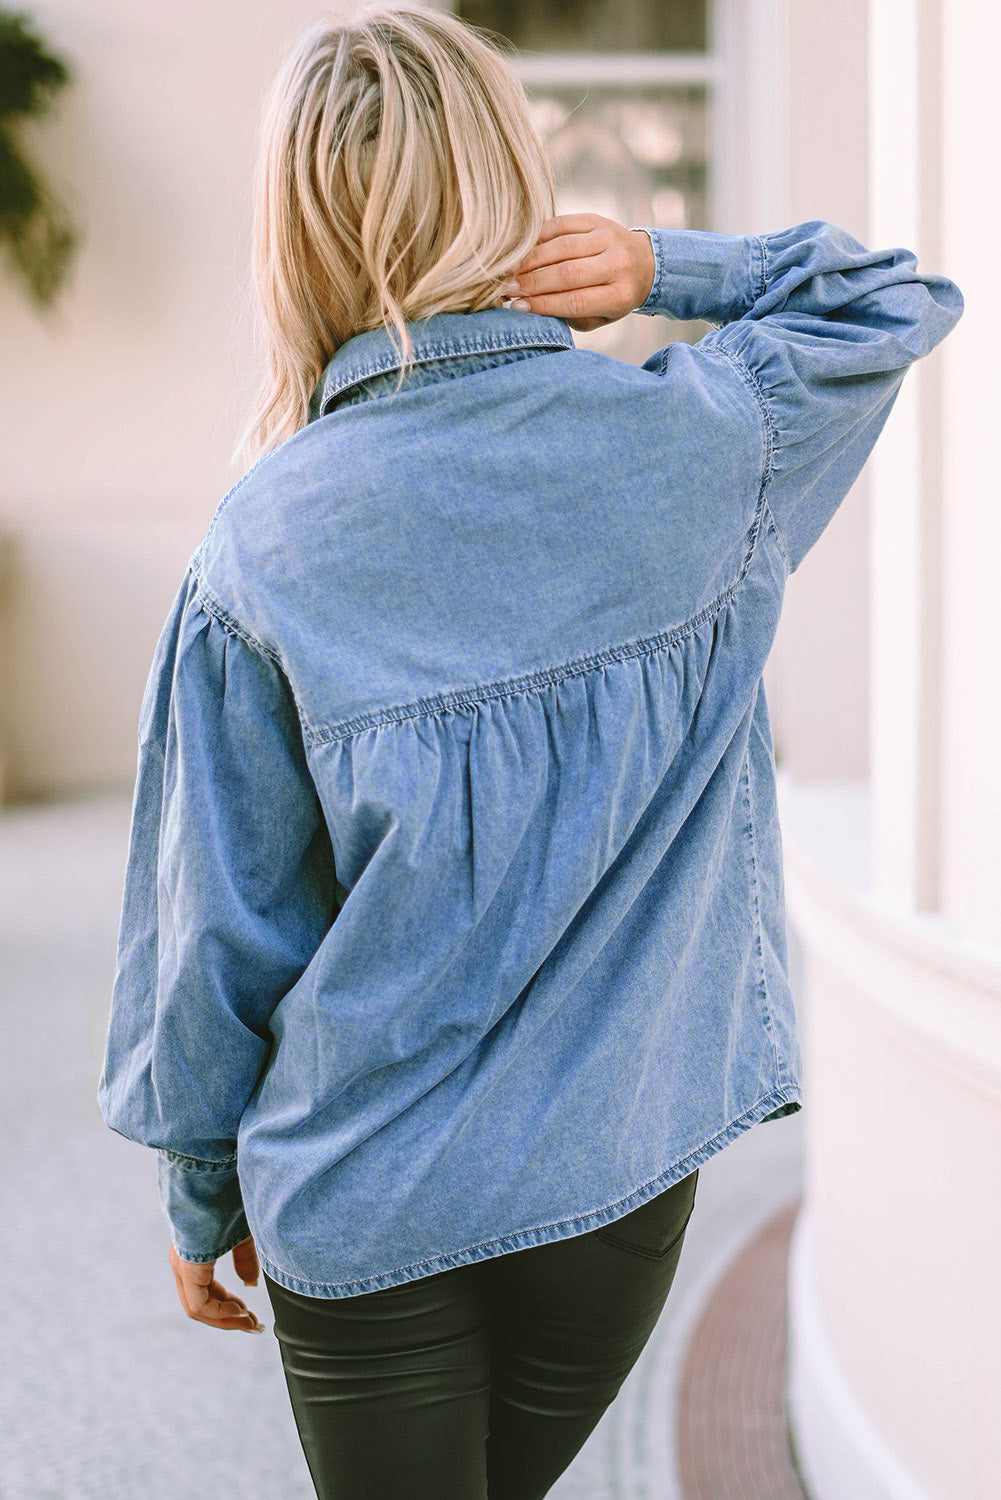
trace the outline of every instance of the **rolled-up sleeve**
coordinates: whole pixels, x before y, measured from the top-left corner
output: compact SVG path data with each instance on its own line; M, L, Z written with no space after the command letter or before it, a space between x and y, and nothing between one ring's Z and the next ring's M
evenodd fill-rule
M156 646L140 709L137 768L107 1043L96 1099L105 1123L122 1136L156 1149L160 1197L178 1255L193 1262L215 1259L249 1235L236 1167L239 1120L266 1066L270 1050L269 1020L278 1002L304 971L335 916L333 855L323 813L307 761L299 713L287 678L273 655L213 610L192 563L186 572Z

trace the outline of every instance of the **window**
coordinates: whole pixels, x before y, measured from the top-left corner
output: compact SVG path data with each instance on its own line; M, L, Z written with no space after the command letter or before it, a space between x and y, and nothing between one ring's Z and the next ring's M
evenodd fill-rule
M454 0L455 14L496 33L517 50L511 60L523 82L553 167L559 213L594 211L626 224L709 229L709 99L716 63L709 49L710 0L519 0ZM674 338L698 341L710 326L702 322L682 323L671 320L626 319L605 329L573 334L577 344L636 364Z

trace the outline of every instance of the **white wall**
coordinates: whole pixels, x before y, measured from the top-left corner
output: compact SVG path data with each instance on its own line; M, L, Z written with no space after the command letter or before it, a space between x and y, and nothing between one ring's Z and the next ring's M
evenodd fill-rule
M868 667L869 593L868 556L869 474L865 468L821 539L789 581L783 615L764 681L771 703L776 758L792 774L810 780L866 774L868 758ZM787 0L779 8L779 42L784 58L779 107L786 125L779 148L785 159L785 195L781 227L818 217L840 225L870 244L868 154L869 115L867 55L858 38L865 35L868 0L847 0L835 7L816 0Z
M39 317L6 274L0 280L0 402L5 422L0 522L8 546L0 645L4 659L2 708L8 796L42 795L128 781L135 775L135 721L155 639L186 561L220 498L240 474L227 461L242 423L251 345L247 306L251 172L258 102L284 41L315 9L306 5L180 0L169 6L137 5L126 0L43 0L31 9L36 25L77 74L51 119L34 125L28 137L34 156L84 232L84 243L55 312Z

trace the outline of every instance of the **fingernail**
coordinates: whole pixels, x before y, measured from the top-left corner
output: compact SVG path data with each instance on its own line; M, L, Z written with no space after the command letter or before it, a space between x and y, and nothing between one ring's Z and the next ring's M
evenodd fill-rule
M521 298L517 298L512 301L510 305L517 310L530 310L530 303L526 300Z
M505 286L505 291L512 294L520 291L520 282L516 280L512 280Z

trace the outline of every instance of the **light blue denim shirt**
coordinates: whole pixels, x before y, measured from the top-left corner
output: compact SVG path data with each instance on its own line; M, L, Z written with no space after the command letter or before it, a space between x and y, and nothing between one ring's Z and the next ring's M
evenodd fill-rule
M713 324L700 343L672 342L637 367L576 346L565 320L498 307L410 323L418 367L396 395L397 354L383 327L350 338L327 364L304 427L253 466L221 500L189 562L159 638L140 710L137 775L107 1048L97 1099L108 1127L157 1150L160 1199L181 1257L214 1260L252 1232L264 1270L282 1286L320 1298L359 1294L606 1225L694 1170L752 1125L801 1108L801 1062L789 975L773 749L762 678L789 576L824 530L875 445L909 366L946 337L964 311L960 289L902 248L871 251L835 224L815 219L763 236L650 228L656 276L640 312Z

